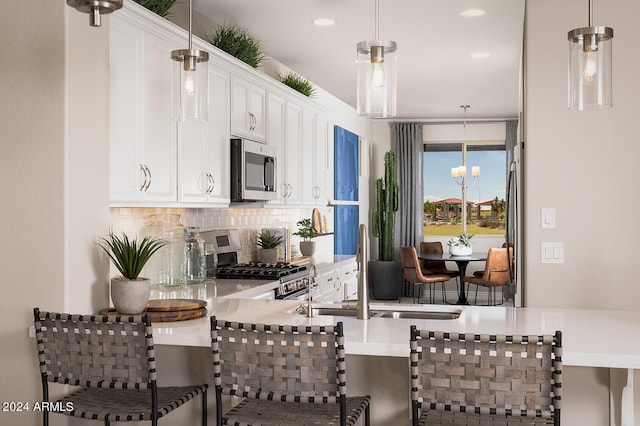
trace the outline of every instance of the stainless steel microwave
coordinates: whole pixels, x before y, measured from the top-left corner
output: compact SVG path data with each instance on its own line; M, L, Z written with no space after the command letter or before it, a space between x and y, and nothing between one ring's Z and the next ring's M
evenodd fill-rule
M268 200L276 199L276 148L271 146L244 139L231 139L231 201L245 201Z

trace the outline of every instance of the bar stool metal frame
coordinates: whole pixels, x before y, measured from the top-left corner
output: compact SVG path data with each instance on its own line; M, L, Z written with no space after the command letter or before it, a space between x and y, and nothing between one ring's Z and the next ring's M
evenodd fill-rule
M413 425L494 425L539 424L560 426L562 356L562 332L556 331L554 335L492 335L421 330L410 326L410 375Z
M202 395L202 426L207 425L207 385L158 387L156 380L157 374L151 321L149 315L113 316L81 315L47 312L41 312L37 307L33 310L39 365L42 382L43 402L49 402L49 382L80 386L49 405L50 409L43 411L43 425L47 426L49 411L86 419L102 421L107 426L112 422L149 421L155 426L158 420L198 395Z
M327 326L306 326L251 324L219 320L211 316L211 337L217 417L217 425L308 425L354 425L364 412L365 426L370 424L370 396L348 397L346 393L346 369L343 326L341 322ZM242 398L239 404L233 407L223 415L223 395Z

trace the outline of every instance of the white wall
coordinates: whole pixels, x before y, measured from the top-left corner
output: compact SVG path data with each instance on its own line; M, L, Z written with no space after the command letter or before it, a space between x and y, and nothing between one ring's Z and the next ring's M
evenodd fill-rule
M2 272L0 337L3 349L0 355L0 400L37 402L42 399L34 340L27 337L27 329L33 322L32 309L92 311L105 304L106 261L97 258L92 250L96 235L108 231L108 153L107 112L105 100L107 72L104 29L89 29L88 15L76 13L63 2L44 2L36 0L9 1L0 20L0 54L3 58L2 84L0 90L1 139L0 144L0 237L0 268ZM14 413L0 412L0 424L41 425L41 414L32 412ZM52 424L66 424L66 419L57 415Z

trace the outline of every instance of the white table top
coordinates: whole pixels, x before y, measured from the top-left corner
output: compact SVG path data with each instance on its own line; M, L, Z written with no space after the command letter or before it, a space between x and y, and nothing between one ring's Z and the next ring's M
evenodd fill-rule
M640 312L555 309L428 305L401 305L397 303L374 303L370 308L430 310L462 310L460 317L454 320L428 320L375 318L364 320L348 317L318 316L311 319L293 312L302 301L256 300L215 297L208 299L208 315L216 315L219 319L257 323L309 325L334 323L343 320L346 339L345 349L347 354L401 357L409 357L409 327L414 324L419 328L448 331L499 334L551 334L556 330L563 331L563 361L565 365L616 368L640 368ZM208 317L194 320L154 324L154 340L157 345L210 346L210 325Z

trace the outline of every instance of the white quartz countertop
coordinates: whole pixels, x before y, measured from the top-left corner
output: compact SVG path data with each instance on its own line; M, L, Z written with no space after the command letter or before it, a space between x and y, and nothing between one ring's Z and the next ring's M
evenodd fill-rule
M302 301L262 300L239 299L227 297L208 297L208 313L220 319L256 323L306 325L321 325L343 321L346 340L345 349L347 354L400 357L409 357L409 325L415 325L419 328L448 331L496 334L551 334L556 330L563 331L563 361L565 365L616 368L640 368L640 312L622 311L488 307L444 305L401 305L397 303L372 303L372 309L461 310L459 318L451 320L372 318L368 320L361 320L351 317L318 316L311 318L294 313L295 308L301 305ZM210 323L208 317L194 320L154 324L154 341L160 345L199 346L210 347Z

